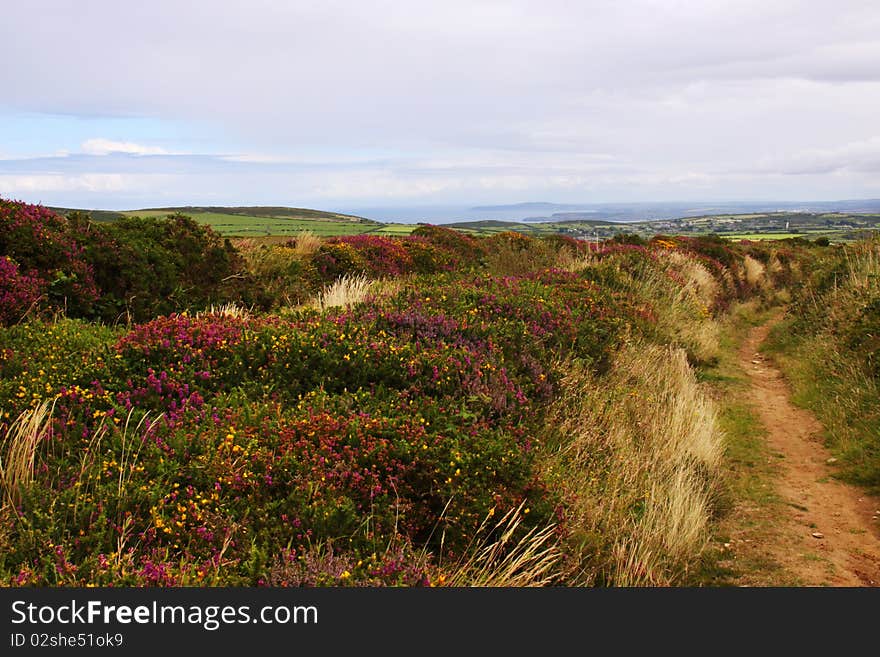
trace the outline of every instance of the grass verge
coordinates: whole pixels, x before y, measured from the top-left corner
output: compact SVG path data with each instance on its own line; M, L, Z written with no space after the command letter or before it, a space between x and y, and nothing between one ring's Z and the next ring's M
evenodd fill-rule
M704 549L719 470L721 445L714 405L703 395L682 349L634 343L619 353L611 372L598 382L575 364L569 364L561 395L550 414L551 437L541 455L543 479L566 493L566 522L573 531L565 550L573 561L573 585L636 586L670 586L682 583Z
M794 404L812 410L825 428L824 442L837 460L837 475L841 480L864 487L873 494L880 494L880 406L877 401L880 397L877 381L866 374L856 361L852 353L841 352L830 339L823 335L807 336L800 335L791 330L788 322L781 322L771 333L764 348L778 363L792 386Z
M749 397L749 384L747 375L739 365L738 352L750 329L767 321L773 312L752 302L734 307L727 320L721 324L720 341L720 356L717 362L700 370L699 377L718 406L718 425L725 438L721 481L707 549L702 553L699 567L694 570L687 584L693 586L792 586L797 584L766 548L774 539L785 510L784 503L775 490L775 478L778 472L778 461L764 440L766 432Z

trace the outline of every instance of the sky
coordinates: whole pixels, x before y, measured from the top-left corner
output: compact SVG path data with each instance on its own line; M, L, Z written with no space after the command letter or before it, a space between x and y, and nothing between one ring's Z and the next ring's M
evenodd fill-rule
M569 203L708 200L830 200L880 197L880 5L874 0L568 0L517 1L241 0L121 2L117 0L33 0L3 3L0 50L0 197L66 207L121 209L184 205L284 205L334 210L363 206L473 205L543 201Z

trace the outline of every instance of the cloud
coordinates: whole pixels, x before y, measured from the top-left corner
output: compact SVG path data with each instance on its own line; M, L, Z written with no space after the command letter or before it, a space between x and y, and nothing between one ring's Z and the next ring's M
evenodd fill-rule
M15 158L27 145L3 146L11 160L0 168L13 176L174 175L177 193L246 203L261 199L422 199L426 201L465 196L557 193L586 200L624 200L634 194L723 194L727 197L757 193L814 195L816 175L835 174L827 193L868 194L877 189L867 174L876 171L872 147L880 101L880 10L874 0L795 0L609 1L448 0L444 3L391 0L373 3L252 0L155 1L135 4L110 1L33 0L4 7L4 37L0 42L0 57L17 65L0 68L0 115L65 116L78 123L75 140L33 147L32 154L71 150L67 158ZM149 132L126 129L136 120L152 122ZM155 126L172 125L188 127L164 136ZM869 143L865 152L845 145Z
M81 149L83 153L91 155L107 155L113 153L120 153L136 155L161 155L168 154L168 151L162 148L153 146L147 146L127 141L117 141L101 138L95 138L84 141L81 145Z
M763 171L770 173L777 173L785 175L811 175L850 172L880 174L880 135L866 140L841 145L837 147L824 149L806 149L776 161L763 161L760 166Z
M143 188L145 182L151 185L160 184L163 179L167 180L169 176L135 176L113 173L86 173L75 175L53 174L21 175L0 174L0 189L5 197L13 197L17 194L23 194L69 192L119 192Z

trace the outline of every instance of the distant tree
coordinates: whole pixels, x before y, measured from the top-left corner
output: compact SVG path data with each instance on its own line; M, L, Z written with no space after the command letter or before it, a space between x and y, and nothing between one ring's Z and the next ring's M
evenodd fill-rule
M615 234L611 241L620 244L643 245L647 244L647 242L644 238L634 233L623 232Z

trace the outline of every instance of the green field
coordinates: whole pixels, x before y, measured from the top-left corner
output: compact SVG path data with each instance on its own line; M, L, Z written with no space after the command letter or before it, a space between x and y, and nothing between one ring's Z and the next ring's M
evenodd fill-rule
M273 235L293 235L306 230L324 237L343 235L352 235L381 230L386 226L372 222L342 219L320 219L268 216L257 216L208 212L192 212L187 214L200 223L209 225L223 236L247 237ZM135 211L124 213L130 216L153 217L161 217L169 215L168 211L153 210L149 211ZM405 233L411 232L412 226Z
M775 240L795 238L799 237L804 238L808 238L812 234L798 233L771 233L739 233L721 234L721 236L727 239L742 240ZM818 232L814 236L821 236Z
M306 230L322 237L327 237L370 233L382 235L409 235L417 226L413 224L384 224L363 218L320 211L278 208L273 209L255 208L252 215L248 213L246 208L228 212L207 211L201 208L164 208L121 212L124 216L155 217L164 217L177 212L191 217L200 223L209 225L220 234L227 237L255 237L295 235ZM278 214L272 214L270 210L275 210Z
M467 234L484 236L512 230L536 237L558 234L585 240L610 239L621 233L633 233L645 238L658 234L692 236L714 233L731 240L773 240L797 238L812 239L823 236L834 241L851 241L880 226L880 215L866 214L826 213L822 214L778 212L774 213L728 214L620 223L602 220L575 220L530 223L526 222L493 220L458 222L446 225ZM126 216L163 217L179 213L208 225L225 237L274 237L282 239L306 231L325 237L365 234L404 236L414 231L418 224L384 223L356 216L321 210L276 206L185 206L181 207L151 208L118 212L79 210L91 214L94 221L112 221ZM74 209L50 208L62 214L67 214Z
M811 230L803 232L763 232L721 233L720 235L726 239L735 240L749 240L754 241L775 240L779 240L799 238L812 241L820 237L825 237L832 241L843 241L857 239L862 233L862 231L856 230L844 231L846 230Z
M367 231L373 234L393 236L409 235L419 226L415 224L394 224L385 224L379 229Z

